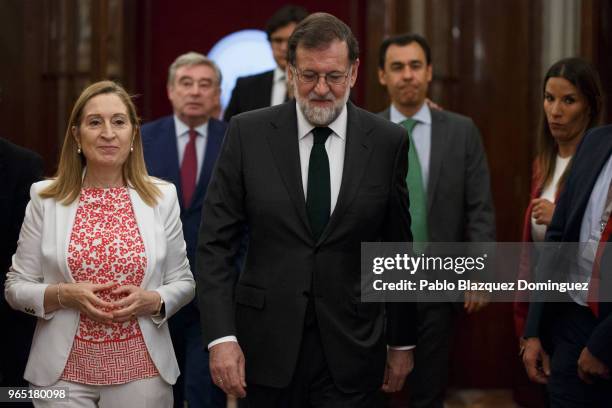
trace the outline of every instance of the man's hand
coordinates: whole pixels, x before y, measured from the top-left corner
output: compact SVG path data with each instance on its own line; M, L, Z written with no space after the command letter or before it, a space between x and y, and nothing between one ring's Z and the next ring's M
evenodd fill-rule
M591 352L585 347L582 351L578 360L578 375L581 380L589 384L593 383L596 378L610 379L610 373L608 367L600 360L591 354Z
M469 314L479 311L487 305L489 301L488 293L481 291L473 291L469 290L464 292L464 310Z
M228 395L240 398L246 397L245 362L243 353L237 342L232 341L228 341L214 345L209 350L209 362L211 374L214 383L224 391Z
M407 376L412 370L414 366L414 361L413 350L397 350L389 348L387 352L387 359L382 390L388 393L396 392L401 390Z
M539 338L529 338L524 341L523 361L527 374L530 380L541 384L546 384L550 375L550 360L548 354L544 351Z

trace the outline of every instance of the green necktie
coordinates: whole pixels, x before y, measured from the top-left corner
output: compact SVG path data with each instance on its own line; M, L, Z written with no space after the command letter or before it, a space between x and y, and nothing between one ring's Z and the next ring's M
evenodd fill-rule
M409 164L408 172L406 180L409 193L411 222L411 230L413 237L413 245L414 251L418 254L424 249L424 245L420 244L428 241L427 214L427 199L425 189L423 183L421 166L412 136L412 131L418 122L410 117L399 123L408 131L409 145L409 152L408 156Z
M330 216L331 200L330 174L329 161L325 147L325 142L332 131L327 127L315 127L312 131L314 138L313 146L310 154L307 185L307 199L306 203L308 216L312 232L315 239L318 240L328 222Z

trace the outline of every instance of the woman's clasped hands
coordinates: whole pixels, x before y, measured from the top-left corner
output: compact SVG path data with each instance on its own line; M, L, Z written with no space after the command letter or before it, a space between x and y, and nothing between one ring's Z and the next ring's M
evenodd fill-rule
M110 282L98 284L87 282L80 282L76 283L60 283L57 287L57 300L60 308L69 308L77 310L96 321L107 324L124 322L139 316L145 315L149 316L159 314L161 305L161 297L157 291L148 291L134 285L120 285L115 282ZM108 292L112 296L99 296L103 292ZM111 299L117 300L104 300Z

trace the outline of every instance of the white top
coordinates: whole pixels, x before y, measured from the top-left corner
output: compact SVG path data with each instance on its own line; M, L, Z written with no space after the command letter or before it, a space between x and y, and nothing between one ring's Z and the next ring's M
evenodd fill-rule
M558 187L558 183L568 164L572 157L570 156L563 158L557 154L554 173L551 181L542 192L540 197L548 200L554 203ZM536 224L532 215L531 220L531 229L532 241L537 242L544 242L547 226L542 224Z
M205 155L207 136L208 120L205 123L193 129L197 132L196 143L197 170L196 177L196 185L198 183ZM189 126L183 122L174 114L175 132L177 139L177 147L179 163L179 168L182 164L185 150L189 140Z
M286 77L286 73L277 66L274 71L273 84L271 94L271 106L278 105L284 103L287 92Z

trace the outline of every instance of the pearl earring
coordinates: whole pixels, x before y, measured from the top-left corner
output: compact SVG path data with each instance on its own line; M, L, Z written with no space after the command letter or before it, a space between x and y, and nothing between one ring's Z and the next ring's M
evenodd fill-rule
M134 150L133 145L131 145L130 150L130 152L133 152Z
M79 143L77 150L77 154L81 154L82 150L81 151L81 146Z

